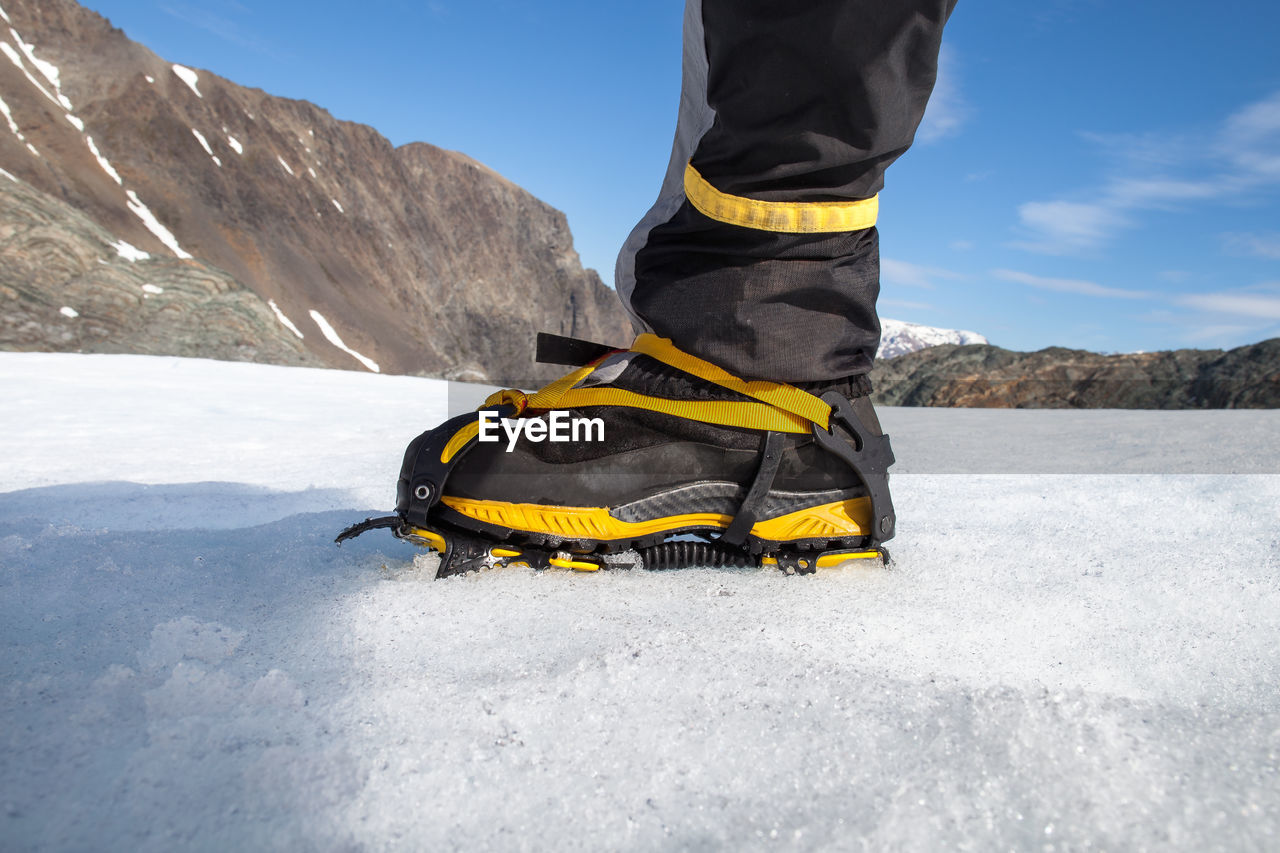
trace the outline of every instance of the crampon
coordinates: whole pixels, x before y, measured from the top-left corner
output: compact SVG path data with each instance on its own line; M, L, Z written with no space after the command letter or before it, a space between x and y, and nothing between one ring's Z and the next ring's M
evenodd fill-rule
M805 574L855 561L889 562L884 543L894 535L895 517L888 486L888 468L894 461L888 436L882 433L863 384L813 393L785 383L741 380L653 335L640 335L628 351L551 335L539 335L538 361L578 365L578 369L534 394L508 390L493 394L479 410L455 417L410 442L398 480L396 513L351 525L337 537L338 544L374 529L389 529L397 538L439 553L438 577L506 566L591 572L607 569L675 569L699 567L774 568L790 574ZM567 434L565 443L539 442L536 435L554 436L557 412L598 418L602 434L596 442ZM539 430L508 431L509 444L497 423L542 420Z

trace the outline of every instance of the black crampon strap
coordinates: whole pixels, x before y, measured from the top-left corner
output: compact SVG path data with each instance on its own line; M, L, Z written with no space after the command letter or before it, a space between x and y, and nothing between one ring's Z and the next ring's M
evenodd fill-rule
M868 548L875 548L895 535L896 518L888 486L887 470L895 462L888 435L871 435L862 424L849 400L837 391L831 391L822 395L821 399L831 405L830 431L815 424L812 431L819 445L848 463L867 489L871 501L872 519ZM855 440L852 447L843 438L836 435L837 424Z
M771 431L765 434L762 444L760 465L753 483L731 523L718 540L729 545L742 546L758 518L760 510L770 491L778 469L787 437L785 433Z
M539 331L536 343L536 362L546 364L553 364L582 367L620 348Z

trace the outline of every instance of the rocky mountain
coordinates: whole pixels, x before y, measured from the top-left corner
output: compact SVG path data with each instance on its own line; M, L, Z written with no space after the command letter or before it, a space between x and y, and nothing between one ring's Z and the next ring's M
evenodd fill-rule
M277 97L163 60L72 0L0 0L0 113L0 162L8 198L0 233L6 266L0 349L110 348L256 358L500 382L526 382L554 375L556 368L530 369L534 336L540 330L605 341L629 341L630 328L616 295L579 262L564 215L465 155L418 143L395 148L372 128L338 120L314 104ZM164 290L143 297L144 314L198 307L208 346L175 325L130 322L124 305L137 297L139 282ZM55 202L80 212L70 234L46 245L32 235L31 217L63 221L68 213ZM21 271L39 269L52 253L70 259L54 273L17 280ZM135 264L100 254L105 241L133 257L151 256ZM213 311L200 288L239 306L235 311ZM114 273L86 269L102 259ZM191 275L205 283L187 295Z
M964 345L973 344L987 344L988 340L982 335L968 331L937 328L885 318L881 318L881 339L876 358L883 359L893 358L930 347L946 344Z
M1107 355L1055 347L1031 353L1014 352L996 347L944 345L877 362L871 376L876 392L876 401L883 405L1031 408L1124 408L1139 409L1280 408L1280 338L1230 350L1184 350L1135 354Z

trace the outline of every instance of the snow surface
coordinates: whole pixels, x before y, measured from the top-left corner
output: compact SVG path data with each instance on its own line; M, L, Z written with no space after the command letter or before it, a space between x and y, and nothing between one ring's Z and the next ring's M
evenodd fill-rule
M529 849L1274 850L1280 829L1280 464L1280 412L1041 412L884 410L901 461L892 485L901 523L892 570L852 566L789 579L771 570L575 573L509 569L433 582L429 559L377 531L338 549L330 540L345 523L389 510L402 449L418 432L484 397L486 389L415 378L150 357L0 353L0 587L0 848L25 849ZM974 447L1016 448L1022 471L958 476L936 462Z
M228 135L227 140L230 147L239 155L243 155L243 146L234 136Z

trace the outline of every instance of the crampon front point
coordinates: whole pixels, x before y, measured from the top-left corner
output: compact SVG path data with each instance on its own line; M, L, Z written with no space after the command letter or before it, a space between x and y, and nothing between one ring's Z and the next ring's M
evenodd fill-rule
M619 568L656 570L697 567L776 568L789 574L804 574L854 561L889 562L883 543L894 535L895 520L886 471L894 460L888 437L882 434L868 398L832 390L817 396L785 383L740 380L654 336L642 334L628 351L543 334L539 339L539 360L583 366L533 395L507 390L492 395L480 410L455 417L417 437L407 448L397 487L397 513L353 524L337 537L338 544L374 529L388 529L398 538L440 553L437 577L510 566L590 572ZM515 454L479 441L482 412L505 419L539 418L565 410L600 414L609 419L613 444L554 452L520 446Z

